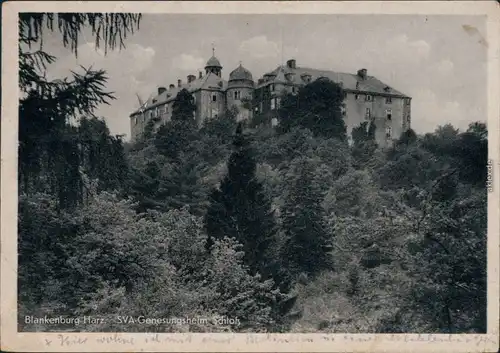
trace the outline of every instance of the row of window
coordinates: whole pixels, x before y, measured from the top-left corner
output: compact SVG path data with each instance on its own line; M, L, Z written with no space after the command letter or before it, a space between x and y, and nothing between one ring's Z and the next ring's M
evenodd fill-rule
M294 94L298 92L298 88L296 86L292 86L291 89L292 94ZM273 92L275 91L275 86L276 85L272 84L270 86L270 91Z
M281 99L278 97L270 100L271 110L273 110L279 108ZM372 116L371 108L366 108L365 114L365 118L366 120L370 120ZM392 109L386 109L385 113L386 117L387 120L391 121L392 119ZM344 117L347 115L347 110L345 106L341 107L341 112ZM254 108L255 112L258 112L263 110L262 101L260 104L260 110L257 106ZM408 114L407 119L408 123L410 121L410 117Z
M275 97L277 98L272 98L270 101L270 109L273 110L277 109L279 108L281 103L281 98L279 97ZM259 105L254 107L254 110L257 114L260 110L260 112L263 112L263 102L261 101Z
M373 100L373 96L368 94L363 96L365 96L365 101L370 102L374 101ZM388 104L392 104L392 97L385 97L385 103ZM355 94L355 100L360 100L360 97L363 95L361 94ZM345 99L347 97L347 93L345 91L344 96ZM405 100L405 104L410 104L406 102Z
M372 101L372 95L365 95L365 101ZM355 94L355 100L359 100L362 95L360 94Z
M370 102L371 102L375 99L374 98L372 95L368 94L364 95L365 94L355 94L355 100L360 100L361 96L363 96L365 97L365 101ZM385 97L385 104L392 104L392 97L388 96L390 97ZM409 98L405 98L403 101L404 106L405 105L409 105L411 101ZM344 92L344 98L347 98L347 92Z
M386 109L385 113L386 115L386 119L388 120L392 120L392 110L390 109ZM371 108L366 108L365 115L365 119L368 120L371 118Z
M357 93L356 95L355 93L355 100L360 100L360 99L363 95L366 102L372 102L374 99L373 95L367 94L361 94ZM392 97L388 96L390 97L385 97L385 103L388 104L392 104ZM409 98L405 98L403 102L405 105L409 105L411 100ZM292 86L291 90L293 94L297 93L298 91L297 87L293 86ZM275 85L271 83L270 87L270 91L273 92L275 91ZM347 98L347 92L344 92L344 99ZM236 95L237 93L235 92L235 99L239 99Z
M169 106L168 104L164 104L164 105L156 107L155 109L148 110L145 115L147 115L148 119L159 117L161 115L170 113L169 112ZM193 96L193 103L196 104L196 98L197 97ZM213 100L215 103L216 99L216 95L213 95ZM137 119L134 120L134 124L137 124ZM143 119L145 119L145 116L143 116Z
M143 123L144 121L145 123L146 117L149 119L160 117L161 114L166 114L170 111L169 110L168 104L164 104L163 106L159 106L154 109L149 110L143 114L141 115ZM134 124L135 126L138 122L138 118L136 116L134 119Z

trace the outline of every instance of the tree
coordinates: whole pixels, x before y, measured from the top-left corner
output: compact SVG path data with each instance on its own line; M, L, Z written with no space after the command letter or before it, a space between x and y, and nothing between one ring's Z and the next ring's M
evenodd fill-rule
M93 118L81 118L77 129L79 137L80 150L83 168L83 171L90 180L94 180L98 182L98 187L97 191L108 190L124 191L124 186L128 179L129 166L125 154L122 138L121 136L112 136L104 120Z
M485 123L477 122L472 122L474 123L470 123L468 127L467 132L472 133L479 137L479 138L484 140L488 138L488 134L487 127Z
M316 80L300 89L297 96L287 95L282 99L282 106L279 111L279 126L278 131L287 132L294 126L310 129L315 136L320 136L328 138L336 138L342 141L347 141L345 122L342 115L343 91L341 87L329 79L322 78Z
M460 178L462 181L476 185L480 184L485 185L487 175L488 153L488 143L486 126L484 124L472 123L467 131L459 135L453 147L460 174Z
M185 122L189 124L194 124L194 114L196 107L194 102L194 98L188 90L184 88L177 95L173 104L172 111L172 121Z
M426 191L427 197L423 198L420 213L415 219L416 227L420 235L413 249L409 271L410 275L419 280L419 285L412 288L410 308L418 316L422 317L428 325L427 331L448 333L465 332L486 332L486 245L487 193L484 187L475 188L467 185L458 188L456 199L442 201L434 196L435 192L431 189Z
M250 329L259 331L271 328L276 324L276 319L273 315L272 309L272 303L279 301L281 294L274 284L272 279L265 280L258 274L250 274L244 259L245 254L240 243L231 238L217 239L211 250L208 269L206 275L207 281L216 286L216 291L221 294L210 305L216 307L219 315L240 319L242 325L236 329L244 331Z
M328 219L334 219L337 217L347 217L351 216L363 218L370 218L379 213L384 205L384 203L379 194L379 187L373 182L372 177L368 171L364 170L350 170L349 172L331 183L328 191L323 202L323 206L328 215Z
M277 116L279 124L276 127L276 131L279 133L287 133L291 131L295 126L300 126L298 121L296 119L298 115L298 96L288 93L282 97L280 107L279 107ZM267 114L263 117L270 116L270 114ZM260 119L263 120L264 118Z
M187 89L182 89L177 95L173 105L172 119L159 127L154 140L157 151L171 159L176 160L182 152L187 152L191 146L191 143L199 138L195 119L194 118L194 112L196 108L193 97Z
M141 137L143 141L140 142L142 142L147 141L153 137L155 133L155 124L160 120L156 117L149 120L146 124L144 128L144 132Z
M373 121L369 124L366 122L361 123L360 126L353 128L352 135L353 141L354 143L352 147L352 154L355 164L355 165L359 170L367 166L371 160L378 146L375 139L375 134L376 126Z
M229 109L222 114L216 118L212 119L204 119L200 132L205 135L216 137L221 143L225 144L231 141L235 130L237 126L236 117L238 112L233 110Z
M21 186L20 191L28 193L38 191L36 179L43 178L45 184L49 185L50 193L57 195L60 208L75 207L82 199L81 180L78 170L82 165L80 150L81 142L76 128L68 123L70 117L77 118L79 114L92 116L97 104L104 103L112 96L101 88L107 80L103 71L88 71L84 75L74 74L73 81L53 82L40 81L39 91L31 88L19 103L19 163Z
M252 276L260 275L263 280L272 280L274 289L279 295L270 299L266 302L270 310L270 314L274 321L273 325L267 329L279 330L286 329L295 318L291 313L297 298L292 292L292 283L283 269L280 260L273 257L276 244L276 234L277 229L271 203L262 184L256 177L256 164L248 138L243 135L242 124L239 122L233 144L234 150L229 159L227 173L221 182L218 188L213 189L209 197L210 203L204 219L204 224L208 235L207 248L213 250L215 244L226 237L240 244L243 255L242 261Z
M376 128L375 124L372 120L370 123L366 122L362 122L359 126L353 128L352 133L352 138L355 145L357 144L361 144L363 142L376 139L375 138L375 132Z
M157 192L156 198L163 203L165 210L187 207L192 214L199 215L204 214L207 204L207 188L199 182L201 178L206 172L207 164L196 155L190 154L182 154L177 161L163 166L160 178L161 182Z
M314 179L314 164L306 158L300 158L293 161L289 171L285 177L285 182L288 186L285 199L285 203L282 212L282 224L286 237L285 254L290 271L296 275L301 272L313 275L331 266L330 254L331 248L331 237L326 231L324 210L321 205L323 194L318 187L318 183Z
M253 158L248 138L243 135L241 122L237 129L233 144L235 149L229 159L227 174L221 182L220 187L212 190L209 199L210 205L205 218L205 225L209 239L208 248L212 245L214 240L226 237L233 238L242 244L245 255L245 262L250 268L253 273L267 274L267 267L270 261L267 255L276 231L276 226L273 212L271 208L271 203L264 193L263 185L255 178L256 164Z
M57 196L60 209L74 207L83 200L82 193L82 179L79 170L82 166L79 138L77 132L68 123L71 118L78 118L83 115L92 117L98 105L107 104L114 98L112 93L105 90L104 86L108 79L102 70L83 69L83 74L73 72L71 79L48 81L45 76L46 66L54 62L56 58L42 50L42 46L44 33L57 31L61 33L64 46L69 47L76 56L80 35L85 28L90 28L96 40L96 49L103 43L106 50L124 46L124 38L138 28L141 16L137 14L61 13L57 14L43 13L21 13L19 17L19 85L22 93L19 105L19 163L21 180L20 191L29 193L40 191L40 185L35 179L44 179L44 183L50 185L49 192ZM39 45L39 50L32 51L34 45Z

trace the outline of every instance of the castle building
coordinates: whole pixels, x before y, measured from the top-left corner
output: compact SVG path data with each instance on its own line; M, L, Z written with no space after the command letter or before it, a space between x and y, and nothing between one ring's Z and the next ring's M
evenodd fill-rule
M320 78L327 78L342 86L344 93L344 102L343 113L349 137L353 128L364 122L374 122L377 128L375 138L380 146L387 146L411 126L411 98L368 74L366 69L360 69L354 74L299 67L294 59L288 60L286 65L281 65L254 82L251 72L240 65L230 73L228 81L222 78L222 66L217 57L213 56L206 62L205 73L199 72L198 76L188 75L185 84L179 79L176 85L170 84L168 88L160 86L154 96L149 98L141 107L130 115L132 141L139 139L149 121L154 120L156 128L171 119L173 103L178 92L186 88L193 96L196 107L195 119L199 126L207 119L215 119L226 110L234 107L238 108L237 120L249 120L255 114L268 114L279 108L281 98L285 93L297 94L300 87ZM274 118L273 124L277 123Z

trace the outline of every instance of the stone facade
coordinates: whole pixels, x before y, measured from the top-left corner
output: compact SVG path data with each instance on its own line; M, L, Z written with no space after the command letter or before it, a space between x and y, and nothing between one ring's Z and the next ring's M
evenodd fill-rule
M207 119L213 119L232 107L238 108L238 120L249 120L255 114L271 113L279 108L282 95L286 93L296 94L301 87L319 78L328 78L342 86L344 91L344 108L343 112L349 137L353 128L364 122L374 121L376 125L376 140L380 146L387 146L403 132L411 127L411 98L389 86L372 76L368 76L366 69L358 70L356 74L341 73L301 67L297 67L295 60L288 60L285 66L281 65L274 70L266 74L256 82L253 81L252 74L240 64L237 68L230 73L228 82L222 79L222 66L216 57L212 56L207 62L204 75L200 72L198 76L188 75L186 84L179 80L176 85L171 84L168 89L160 86L156 95L143 104L140 109L130 115L132 140L136 140L141 136L148 121L155 120L155 128L171 119L173 102L179 90L186 89L193 94L196 106L195 118L199 126Z

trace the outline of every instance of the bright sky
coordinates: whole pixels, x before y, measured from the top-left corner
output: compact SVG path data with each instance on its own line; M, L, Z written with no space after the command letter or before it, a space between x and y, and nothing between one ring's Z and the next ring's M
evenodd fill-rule
M220 15L148 14L143 16L139 31L126 39L126 49L105 54L95 50L92 37L82 36L77 59L63 47L59 32L44 40L44 49L59 58L47 69L50 77L63 77L80 65L106 69L110 78L108 89L115 92L117 99L111 105L100 108L98 114L106 119L112 133L130 135L129 114L138 107L137 93L145 100L160 86L176 84L178 78L186 82L186 76L202 70L212 53L211 46L215 43L216 53L223 67L223 77L227 79L229 74L240 62L252 72L255 80L289 58L296 58L297 65L353 73L363 67L372 75L400 91L412 97L412 127L419 133L432 131L439 125L450 123L463 130L472 121L486 121L486 74L485 17L476 16L355 15Z

